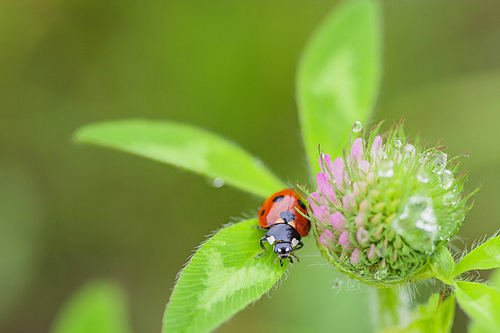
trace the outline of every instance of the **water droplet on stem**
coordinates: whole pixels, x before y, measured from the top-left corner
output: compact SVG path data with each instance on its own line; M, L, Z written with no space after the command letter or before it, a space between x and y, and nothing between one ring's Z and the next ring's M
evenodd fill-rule
M362 130L362 126L363 127L361 122L357 121L356 121L353 126L352 131L355 132L359 132Z

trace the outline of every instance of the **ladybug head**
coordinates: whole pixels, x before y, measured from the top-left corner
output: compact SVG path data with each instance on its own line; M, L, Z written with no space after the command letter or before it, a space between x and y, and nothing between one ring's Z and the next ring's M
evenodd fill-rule
M283 266L283 259L288 259L293 263L292 257L293 255L292 253L293 249L292 244L289 242L278 242L280 243L275 243L274 247L274 251L278 256L279 257L275 260L280 259L280 265Z

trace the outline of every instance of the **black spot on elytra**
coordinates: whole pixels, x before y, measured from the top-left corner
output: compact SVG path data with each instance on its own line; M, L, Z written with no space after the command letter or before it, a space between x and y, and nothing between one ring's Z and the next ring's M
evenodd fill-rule
M287 223L292 221L295 220L295 216L292 212L288 211L284 211L280 213L280 218L283 219L284 222Z
M276 203L277 202L279 202L283 200L284 198L284 196L282 195L275 197L272 201Z
M262 210L261 214L259 215L262 216L265 214L265 210Z
M306 208L306 207L303 202L299 199L297 202L300 207L305 210Z

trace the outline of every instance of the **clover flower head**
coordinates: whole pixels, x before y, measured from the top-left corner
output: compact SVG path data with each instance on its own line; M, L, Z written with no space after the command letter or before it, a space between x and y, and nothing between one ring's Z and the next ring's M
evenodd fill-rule
M367 140L363 139L359 122L354 125L351 137L342 157L332 158L329 154L320 153L319 163L321 171L316 175L317 191L309 194L310 213L320 251L336 268L361 281L379 286L385 286L408 281L417 274L425 270L428 259L437 246L446 244L457 233L468 209L467 200L474 192L465 197L463 187L469 172L457 173L458 157L450 159L443 151L444 147L437 146L430 149L423 148L419 141L407 142L403 132L402 121L383 137L377 134L380 126L373 127Z

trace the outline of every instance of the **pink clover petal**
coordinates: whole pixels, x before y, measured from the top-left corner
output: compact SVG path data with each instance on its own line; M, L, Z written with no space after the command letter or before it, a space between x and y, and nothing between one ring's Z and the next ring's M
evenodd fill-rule
M364 199L366 200L361 201L361 203L359 205L359 211L361 212L368 211L370 209L370 205L368 201L368 200ZM359 214L358 215L359 217Z
M331 243L322 235L319 238L319 242L325 246L327 248L331 250L332 248L333 250L333 247Z
M327 197L329 201L333 203L334 202L338 201L338 199L336 196L334 188L330 183L328 177L325 173L321 172L320 171L317 175L316 179L318 186L318 190L322 195Z
M344 173L345 163L343 159L341 158L336 158L333 163L333 175L336 182L336 186L340 189L339 185L340 186L343 185L344 181ZM343 186L342 189L343 191Z
M355 216L354 222L356 226L361 227L364 225L364 217L365 213L361 212L362 213L357 213L359 214Z
M362 177L367 174L370 168L370 164L368 161L361 159L359 160L358 161L358 165L357 163L358 168L360 171L360 176Z
M359 161L363 155L363 139L359 138L358 138L356 139L355 139L352 145L350 153L351 161L353 164L355 161Z
M309 202L310 206L313 211L319 207L318 204L320 204L320 194L317 192L312 192L314 193L310 193L311 200L310 198Z
M335 236L330 230L326 229L323 234L319 237L319 242L329 249L332 250L337 242L335 238Z
M363 227L359 227L356 233L356 239L358 240L359 244L363 245L369 242L369 232Z
M363 198L366 193L366 182L362 181L358 181L353 183L353 192L356 197L361 199L362 198Z
M355 194L354 193L351 193L347 194L342 198L343 208L345 210L351 211L352 213L353 209L352 208L356 206L357 202L356 204Z
M318 191L322 193L322 189L327 186L330 185L327 175L323 172L319 172L316 177L316 179L318 186Z
M321 241L321 239L322 237L324 241L331 243L333 243L334 239L334 235L333 232L328 229L326 229L322 235L320 237L320 242L326 245L326 243Z
M345 170L343 174L344 180L344 184L350 185L351 183L349 179L349 176Z
M321 153L320 155L319 164L321 171L328 175L332 175L334 170L333 165L331 160L331 156L328 154Z
M329 222L330 217L330 213L327 211L325 207L321 206L320 206L313 210L313 214L322 224L327 225Z
M364 181L359 181L357 182L358 188L361 194L366 194L367 183Z
M354 248L352 244L349 239L349 232L347 231L345 231L341 233L338 239L338 241L344 250L349 251L353 249Z
M360 253L359 249L355 248L352 253L350 258L352 263L355 264L359 263L360 261Z
M345 228L347 225L347 223L346 219L340 211L337 211L330 216L330 222L336 232L341 233L341 230L339 229Z
M380 135L377 135L373 141L370 153L371 153L372 159L377 159L381 157L382 155L382 139Z
M351 244L350 240L349 239L349 232L347 231L345 231L341 233L338 239L339 242L342 247L345 247Z
M320 172L319 174L318 172L316 179L318 186L318 190L324 198L325 196L327 200L323 200L322 204L327 205L329 205L329 203L336 204L340 201L339 200L336 195L334 187L331 184L326 174L322 172Z
M367 255L370 260L376 257L375 246L375 244L371 244L370 248Z
M376 178L375 174L373 172L369 172L366 176L366 179L368 183L373 184L375 182Z

